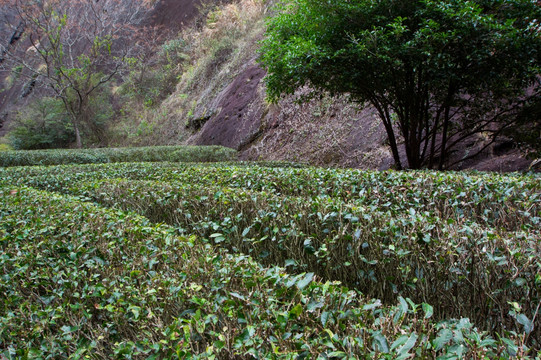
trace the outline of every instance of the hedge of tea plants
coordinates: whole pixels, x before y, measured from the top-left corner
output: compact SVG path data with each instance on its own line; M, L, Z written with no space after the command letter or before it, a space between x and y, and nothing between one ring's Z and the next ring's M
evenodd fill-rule
M69 149L36 150L30 151L21 150L17 151L13 150L0 152L0 167L44 165L77 164L111 163L124 162L160 162L164 161L187 162L211 162L235 160L237 156L236 150L219 146L155 146L153 147L113 148L79 149L75 150Z
M529 346L531 357L539 347L539 316L541 279L539 210L541 183L537 175L504 175L471 173L389 172L385 173L234 164L161 164L113 164L0 169L2 184L12 192L22 187L28 192L121 216L133 216L165 229L178 238L186 237L194 250L199 245L203 253L213 251L223 258L241 258L263 271L273 270L293 279L311 281L309 286L332 286L325 282L339 281L351 290L332 285L353 297L341 301L340 307L369 309L373 305L392 320L401 336L391 341L385 331L361 343L347 340L350 351L339 350L331 356L331 347L307 352L300 357L327 354L327 358L367 357L432 357L452 358L457 351L470 352L467 357L484 356L506 358L514 354L524 355ZM467 339L460 345L450 340L441 349L435 344L461 333L448 327L465 325L478 340ZM283 350L293 357L304 353L302 345L310 342L315 332L307 338L298 334L297 350ZM353 331L349 324L328 330L339 337ZM417 318L400 319L393 311L423 313ZM240 351L212 353L219 358L242 356ZM321 313L315 319L320 321L320 331L326 331L326 316ZM411 332L421 318L429 327ZM280 358L289 356L268 355L263 350L254 357ZM206 343L190 353L202 355ZM279 352L285 347L273 343L270 348ZM122 255L122 262L134 261L130 256ZM251 344L251 352L265 347ZM294 302L285 308L300 310ZM247 303L253 299L238 292ZM386 323L380 318L375 323Z

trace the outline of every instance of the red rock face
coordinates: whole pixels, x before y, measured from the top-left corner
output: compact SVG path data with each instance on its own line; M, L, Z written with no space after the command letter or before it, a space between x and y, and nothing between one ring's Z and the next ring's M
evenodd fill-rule
M219 110L216 114L210 118L203 128L198 137L196 144L203 145L221 145L237 149L241 149L251 141L253 137L257 136L260 131L264 108L263 99L258 93L258 89L261 81L266 72L258 66L254 64L247 68L234 79L232 83L223 90L214 101L213 108Z

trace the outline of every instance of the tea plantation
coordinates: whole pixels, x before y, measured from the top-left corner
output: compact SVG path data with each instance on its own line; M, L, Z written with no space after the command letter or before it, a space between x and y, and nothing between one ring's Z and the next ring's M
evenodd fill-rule
M0 168L0 359L171 359L463 359L541 358L541 179L540 175L433 172L375 172L297 167L286 164L204 163L163 162L86 164Z

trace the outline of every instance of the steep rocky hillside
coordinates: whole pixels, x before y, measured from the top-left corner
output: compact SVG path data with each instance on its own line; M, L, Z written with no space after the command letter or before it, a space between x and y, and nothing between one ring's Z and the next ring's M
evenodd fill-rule
M361 109L344 98L327 97L299 105L293 97L285 98L276 105L265 102L264 71L257 62L257 49L264 32L264 21L273 6L262 1L242 0L216 8L207 15L201 25L182 31L177 38L191 44L184 57L189 59L184 62L174 91L155 107L132 103L125 112L126 116L117 123L112 141L116 145L142 145L186 143L223 145L240 150L242 160L288 160L328 166L347 166L369 168L388 168L391 164L390 154L385 144L384 130L371 109Z
M139 145L200 144L224 145L239 150L243 160L282 160L304 162L318 165L386 169L392 165L392 158L386 142L385 132L374 111L349 102L347 97L335 98L328 96L302 104L297 103L294 97L286 97L277 104L270 104L265 100L264 71L257 62L259 42L264 35L265 19L272 10L272 2L260 0L235 0L228 2L189 0L159 0L149 14L145 24L160 25L172 34L164 44L158 47L152 64L141 73L148 81L144 83L120 79L113 88L116 116L109 129L106 145L124 146ZM462 165L462 168L511 171L528 169L529 163L512 142L502 141L489 149L481 156ZM482 143L481 139L476 143L464 144L464 152L455 154L458 158ZM140 92L155 93L151 98ZM16 102L11 94L10 103ZM7 108L4 102L0 107Z
M392 158L386 142L385 131L374 111L349 102L347 98L330 98L315 99L305 104L298 104L293 97L286 97L274 106L265 102L264 71L257 63L258 42L264 34L264 18L269 15L272 8L268 3L250 0L240 0L217 9L209 14L203 26L195 30L184 31L179 37L194 43L193 47L175 90L163 103L152 109L142 109L145 114L135 131L140 135L129 136L131 144L173 143L208 144L224 145L240 150L242 159L253 160L280 160L297 161L326 166L346 166L366 168L386 169L392 165ZM490 148L477 158L463 164L460 168L475 168L481 170L509 171L527 169L530 163L517 149L513 142L503 140ZM463 145L463 151L453 155L459 158L483 144L483 139ZM298 95L304 94L301 88Z

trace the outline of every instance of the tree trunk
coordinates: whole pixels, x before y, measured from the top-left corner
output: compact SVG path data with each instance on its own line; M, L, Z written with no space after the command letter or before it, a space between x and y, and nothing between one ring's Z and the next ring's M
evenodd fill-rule
M79 126L77 122L78 121L73 120L72 123L74 127L75 134L76 140L76 145L77 149L82 149L82 143Z
M446 158L447 152L447 143L449 122L450 122L449 116L450 108L448 105L445 110L444 121L443 125L442 138L441 150L440 159L439 163L438 170L442 171L443 169Z
M392 124L391 117L387 110L383 107L385 106L373 99L369 101L376 109L385 127L389 143L395 164L396 170L402 170L403 168L400 160L400 156L398 151L398 147L394 131Z

